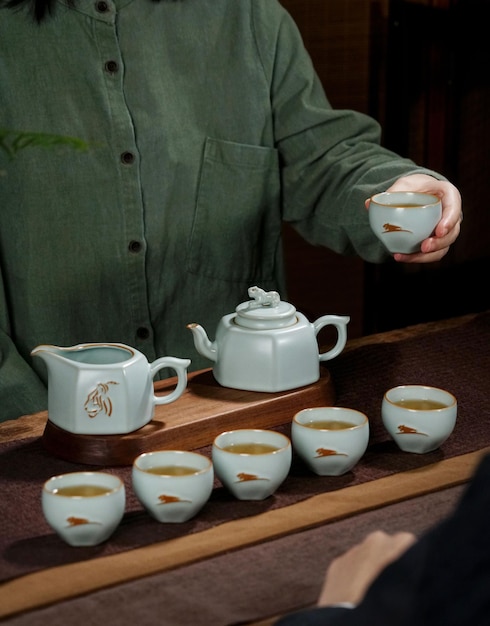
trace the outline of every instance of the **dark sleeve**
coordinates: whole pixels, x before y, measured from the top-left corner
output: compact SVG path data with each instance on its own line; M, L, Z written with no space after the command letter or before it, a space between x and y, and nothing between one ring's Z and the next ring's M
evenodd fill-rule
M276 626L364 626L372 624L378 626L464 626L468 624L482 626L490 625L490 455L485 457L452 515L427 533L399 559L384 570L371 586L363 602L354 609L319 608L290 615L279 620Z
M325 608L315 608L308 610L299 611L286 616L277 622L277 626L330 626L330 624L340 624L345 623L341 620L349 616L343 614L355 609L343 608L323 607Z

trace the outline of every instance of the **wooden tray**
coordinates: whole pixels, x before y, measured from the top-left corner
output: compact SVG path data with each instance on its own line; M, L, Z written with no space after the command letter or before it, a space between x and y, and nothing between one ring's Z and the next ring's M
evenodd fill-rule
M326 368L321 367L321 377L315 384L284 392L272 393L242 391L223 387L216 382L210 369L189 374L187 388L179 399L171 404L156 406L153 419L143 427L131 433L122 435L81 435L68 432L47 421L42 438L43 446L55 456L78 463L104 466L130 465L139 453L157 449L179 449L190 450L210 445L219 432L236 428L273 428L290 421L295 413L303 408L334 405L335 394L330 374ZM175 378L155 383L156 392L175 386Z

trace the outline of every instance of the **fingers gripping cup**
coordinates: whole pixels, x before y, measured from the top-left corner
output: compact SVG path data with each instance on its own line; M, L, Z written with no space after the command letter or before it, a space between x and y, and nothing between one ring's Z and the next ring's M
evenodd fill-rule
M73 546L92 546L100 544L110 537L123 517L125 505L125 486L119 477L103 472L74 472L52 477L44 483L42 493L42 509L47 522L65 542Z
M175 450L161 450L141 454L135 459L132 469L132 484L136 495L147 511L153 518L160 522L173 523L185 522L195 516L202 508L208 500L213 489L214 473L211 461L208 457L195 452Z
M342 407L320 407L301 410L293 418L291 432L293 446L298 455L314 473L324 476L338 476L346 473L354 467L366 451L369 439L369 423L366 415L356 410Z
M273 494L283 482L287 476L291 465L292 451L290 439L281 433L269 430L253 429L239 429L222 433L214 439L212 450L212 458L216 473L225 487L239 500L263 500Z

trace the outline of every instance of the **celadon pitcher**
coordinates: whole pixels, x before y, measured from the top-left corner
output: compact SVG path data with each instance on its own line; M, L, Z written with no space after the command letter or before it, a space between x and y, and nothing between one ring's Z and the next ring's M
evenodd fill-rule
M71 433L89 435L125 434L139 429L152 419L155 405L164 405L177 400L187 387L187 370L191 360L168 356L159 358L150 364L142 353L127 345L116 343L87 343L68 347L59 347L52 345L40 345L32 350L31 355L39 357L46 363L48 374L48 419L57 426ZM154 394L153 379L157 372L165 367L173 368L177 376L177 383L174 389L166 394L158 395Z
M247 290L251 300L238 305L235 312L224 316L218 324L215 340L211 341L202 327L196 323L188 324L187 328L193 333L195 346L198 352L214 362L213 375L222 386L243 390L273 392L293 389L316 382L320 377L320 363L334 358L344 349L347 337L346 327L350 320L350 316L324 315L312 323L290 303L281 301L278 293L274 291L266 292L255 285ZM327 325L332 325L337 331L337 339L332 349L320 352L317 339L318 332Z

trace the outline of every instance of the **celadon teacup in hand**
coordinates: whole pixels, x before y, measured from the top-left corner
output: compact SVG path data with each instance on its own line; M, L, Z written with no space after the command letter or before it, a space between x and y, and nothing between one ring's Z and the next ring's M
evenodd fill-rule
M442 216L442 203L439 197L428 193L405 191L389 192L387 191L373 195L370 200L368 213L370 226L376 236L391 253L403 253L407 254L419 252L421 244L424 240L432 235L435 228Z

